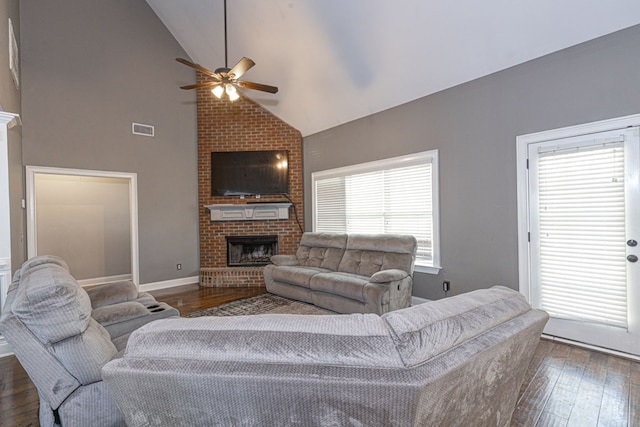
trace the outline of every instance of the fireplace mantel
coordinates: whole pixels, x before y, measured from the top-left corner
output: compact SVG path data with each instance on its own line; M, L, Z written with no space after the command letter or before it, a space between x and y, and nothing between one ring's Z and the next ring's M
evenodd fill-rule
M204 205L210 212L211 221L249 221L289 219L289 208L292 203L284 202L264 203L260 202L258 203L236 204L222 204Z

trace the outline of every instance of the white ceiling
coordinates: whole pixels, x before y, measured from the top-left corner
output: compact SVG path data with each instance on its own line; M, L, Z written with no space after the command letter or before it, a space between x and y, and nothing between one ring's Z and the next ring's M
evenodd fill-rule
M299 130L306 136L410 101L606 34L640 23L640 0L461 0L455 1L433 0L227 0L229 68L244 55L257 63L242 79L278 86L280 90L276 95L247 90L245 94ZM146 0L193 61L211 69L224 66L223 0ZM176 62L166 66L184 67Z

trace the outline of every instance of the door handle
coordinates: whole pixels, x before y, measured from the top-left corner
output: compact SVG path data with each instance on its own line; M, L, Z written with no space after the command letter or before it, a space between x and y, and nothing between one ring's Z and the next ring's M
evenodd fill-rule
M627 259L629 262L633 262L634 263L638 261L638 257L635 255L629 255L628 254Z

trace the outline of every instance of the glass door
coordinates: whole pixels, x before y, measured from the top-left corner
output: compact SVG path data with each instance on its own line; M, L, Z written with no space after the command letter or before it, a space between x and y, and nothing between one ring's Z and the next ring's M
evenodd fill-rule
M529 174L528 184L529 248L529 287L531 304L548 312L551 318L545 330L545 334L640 356L640 265L637 261L640 254L640 236L639 133L636 127L528 144Z

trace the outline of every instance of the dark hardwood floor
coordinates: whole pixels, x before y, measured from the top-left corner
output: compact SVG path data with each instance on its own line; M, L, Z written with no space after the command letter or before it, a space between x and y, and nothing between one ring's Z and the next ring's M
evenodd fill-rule
M545 427L550 426L602 427L615 426L640 427L640 363L601 353L541 339L535 353L520 393L519 400L512 419L512 427L531 426ZM14 356L0 358L0 426L38 426L38 397L36 389ZM258 295L265 292L265 288L201 288L195 284L152 292L155 297L178 308L183 315L236 300Z

